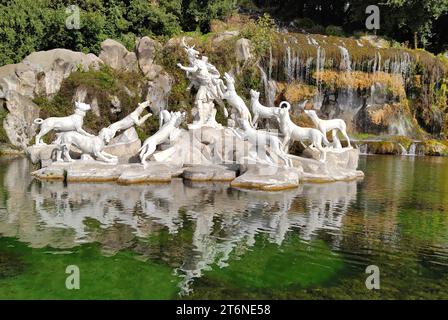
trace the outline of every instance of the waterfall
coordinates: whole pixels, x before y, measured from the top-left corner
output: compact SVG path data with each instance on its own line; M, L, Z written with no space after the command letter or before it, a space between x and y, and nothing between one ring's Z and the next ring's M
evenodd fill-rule
M371 91L370 94L371 94L370 99L370 105L374 105L375 103L375 91L376 87L375 84L372 84L370 91Z
M269 80L267 75L265 71L261 65L259 63L258 67L261 73L261 75L264 87L267 106L272 107L274 106L276 94L276 85L275 81L271 80Z
M408 155L407 151L404 146L400 143L398 143L399 148L400 146L401 151L401 155L404 156Z
M293 82L295 78L294 74L295 72L295 68L293 63L294 62L292 61L296 59L292 59L291 51L291 47L289 45L286 50L285 59L285 73L287 82L289 83Z
M359 151L360 154L363 155L367 155L368 153L368 146L367 144L363 144L358 147Z
M341 58L340 69L343 71L351 72L352 71L350 57L348 50L344 47L342 46L338 46L338 47L340 50L341 54Z
M343 46L338 46L339 49L341 54L340 70L343 71L347 72L347 75L349 79L349 84L347 88L348 97L347 102L347 107L351 107L353 104L353 89L350 84L351 80L352 80L351 75L352 68L351 65L350 56L348 50Z
M412 143L410 146L408 153L409 156L416 156L416 143Z
M306 61L305 77L305 81L309 83L310 82L311 72L311 68L313 60L312 56L311 58L310 56Z

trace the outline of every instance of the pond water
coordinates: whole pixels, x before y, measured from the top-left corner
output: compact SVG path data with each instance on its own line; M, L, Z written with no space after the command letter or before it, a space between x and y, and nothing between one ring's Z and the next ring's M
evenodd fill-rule
M25 158L0 159L0 299L39 298L85 299L90 298L147 299L387 299L448 298L448 158L368 156L360 158L360 168L366 175L365 180L324 184L305 184L294 190L274 193L234 190L224 183L187 184L178 179L169 184L122 186L111 184L67 184L33 180L29 174L33 167ZM368 265L377 265L380 271L380 290L367 290L365 283L367 276L365 270ZM74 264L80 269L80 290L66 290L66 267Z

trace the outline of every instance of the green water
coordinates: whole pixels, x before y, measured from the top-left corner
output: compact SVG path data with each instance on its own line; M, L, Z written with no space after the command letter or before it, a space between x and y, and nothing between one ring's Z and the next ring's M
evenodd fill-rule
M448 298L448 159L440 158L368 156L360 158L360 168L367 175L363 181L304 185L295 190L273 193L234 190L223 184L184 184L180 179L168 184L121 186L110 184L64 184L60 182L41 182L32 179L29 174L32 169L27 159L0 160L0 298L75 299L105 298L124 299L231 299L239 298L290 299L413 299ZM380 268L380 290L367 290L365 283L367 276L365 268L374 264ZM80 290L68 290L65 285L68 265L76 265L80 271Z

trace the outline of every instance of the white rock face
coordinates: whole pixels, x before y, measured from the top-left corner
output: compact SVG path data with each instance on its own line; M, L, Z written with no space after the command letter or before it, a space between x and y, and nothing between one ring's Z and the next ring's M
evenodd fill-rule
M110 39L105 39L101 44L101 52L99 57L104 63L117 70L138 72L138 66L137 57L134 52L130 52L120 43L114 40Z
M277 191L294 188L298 187L301 175L301 168L282 168L257 164L252 164L247 167L246 172L232 181L231 186L236 188L253 189L259 189L265 191Z
M97 69L102 62L99 58L92 54L86 54L64 49L56 49L52 50L32 53L24 59L22 63L7 65L0 68L0 85L3 95L0 99L4 100L3 103L7 110L8 114L3 124L11 144L24 149L35 134L35 127L32 122L39 116L38 108L32 101L33 98L39 95L50 97L59 91L63 80L80 67L86 71L90 68Z
M38 106L33 102L31 98L14 91L6 91L5 98L6 102L5 105L8 113L2 125L4 128L9 140L13 145L24 149L29 143L32 136L36 135L36 126L33 124L33 120L39 116Z
M34 72L36 76L36 86L34 90L34 94L39 95L43 94L47 96L51 96L57 93L59 90L63 80L80 67L85 71L89 70L89 68L98 69L102 62L99 58L92 54L86 54L65 49L55 49L47 51L41 51L32 53L23 60L23 64L28 65Z

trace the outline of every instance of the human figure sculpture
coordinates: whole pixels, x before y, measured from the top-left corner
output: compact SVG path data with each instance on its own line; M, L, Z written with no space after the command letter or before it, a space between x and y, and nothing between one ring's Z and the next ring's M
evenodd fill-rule
M57 152L57 161L63 161L63 157L70 162L74 161L71 157L69 153L72 145L79 149L83 155L87 155L92 156L97 159L109 163L117 163L118 158L103 151L104 147L110 142L110 138L106 129L102 129L98 136L86 136L78 132L74 131L65 132L59 133L57 138L53 143L59 145L59 149Z
M140 150L139 149L140 154L139 154L142 164L145 164L147 159L156 151L157 146L161 144L169 141L173 139L173 135L176 136L177 134L177 130L179 126L185 117L185 113L179 112L171 112L169 120L165 115L165 122L162 127L162 128L149 138L145 140Z
M293 122L290 118L289 112L290 110L290 104L284 100L276 111L279 120L280 126L280 130L284 137L283 146L285 151L288 145L290 140L295 141L300 141L302 142L307 140L311 142L310 147L314 147L318 149L321 154L320 161L323 162L326 160L326 152L324 147L322 145L322 141L327 146L330 144L326 137L323 133L316 129L312 128L304 128L300 127Z
M252 120L252 116L244 101L237 93L234 85L235 81L233 77L229 74L225 72L224 77L226 83L227 89L223 95L223 97L232 107L232 108L238 112L238 117L242 120L248 120L250 123ZM237 119L232 119L235 121Z
M140 103L134 111L124 118L112 124L105 129L111 140L115 136L118 131L124 131L134 126L141 126L148 118L153 115L149 113L141 117L142 112L149 106L149 101L145 101L147 102Z
M195 104L198 110L199 119L190 128L199 128L205 125L213 127L217 127L220 125L215 121L216 111L214 104L214 100L223 107L225 116L227 117L228 113L222 101L222 97L225 86L220 78L220 74L216 67L209 63L207 57L203 56L199 59L199 52L194 49L194 46L190 47L185 43L185 39L182 39L183 45L188 57L190 66L186 67L179 63L178 67L185 71L190 82L188 89L195 87L198 89L195 100Z
M337 136L338 131L340 131L347 141L349 149L351 146L350 139L346 131L346 124L344 120L340 119L323 120L318 117L316 111L312 110L303 110L311 119L316 127L325 135L328 131L332 131L333 145L336 148L342 148L339 140Z
M273 134L266 131L256 130L252 125L247 119L237 119L244 131L242 135L235 130L234 131L239 138L245 140L247 139L251 145L251 150L249 150L249 154L257 154L258 160L264 160L271 164L276 164L273 160L268 157L268 152L272 155L274 155L283 160L285 164L285 167L292 167L292 161L289 157L287 153L282 149L282 145L281 141L279 137Z
M40 125L40 132L36 136L35 141L35 145L39 145L46 144L42 142L42 137L48 133L53 130L58 132L62 132L75 131L79 133L84 136L91 137L95 136L87 132L82 128L83 124L83 121L87 111L91 109L90 105L83 103L79 102L75 102L75 113L69 116L65 117L51 117L44 120L40 118L35 119L34 122L35 124Z
M251 108L253 115L253 121L252 123L255 128L259 127L258 126L258 120L261 119L266 119L268 120L276 118L275 112L276 108L263 106L259 101L259 99L260 93L256 91L251 89L250 91L251 97Z

